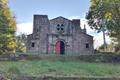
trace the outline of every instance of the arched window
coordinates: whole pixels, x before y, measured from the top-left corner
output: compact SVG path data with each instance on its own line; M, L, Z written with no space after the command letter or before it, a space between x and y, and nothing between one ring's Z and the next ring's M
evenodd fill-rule
M86 48L89 48L89 44L87 42L86 44Z
M33 42L32 41L31 47L35 47L35 43Z

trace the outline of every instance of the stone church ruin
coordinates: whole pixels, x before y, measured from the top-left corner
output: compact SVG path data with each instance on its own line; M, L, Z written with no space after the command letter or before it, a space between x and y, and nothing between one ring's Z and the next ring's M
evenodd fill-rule
M51 54L69 54L77 54L75 55L82 54L92 54L94 49L93 46L93 37L89 35L86 33L86 29L81 29L80 24L80 19L76 19L70 20L60 16L61 17L59 17L49 20L47 15L34 15L33 28L33 33L29 35L28 34L27 43L27 52L32 53L37 53L42 54L40 53Z

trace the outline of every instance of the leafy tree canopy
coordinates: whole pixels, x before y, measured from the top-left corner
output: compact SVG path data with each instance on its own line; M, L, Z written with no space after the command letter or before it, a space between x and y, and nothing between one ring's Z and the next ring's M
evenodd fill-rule
M15 51L16 44L15 39L16 24L16 21L10 10L10 9L8 5L8 0L0 0L0 54L7 53L14 53Z
M86 15L86 19L88 19L88 23L91 27L93 29L97 30L99 32L106 29L109 35L112 39L114 39L115 42L117 42L117 45L120 45L120 34L119 36L120 32L120 0L91 0L91 4L88 14Z
M27 36L25 34L21 34L21 35L16 36L16 41L17 45L16 50L18 52L22 52L22 53L26 52L26 48Z

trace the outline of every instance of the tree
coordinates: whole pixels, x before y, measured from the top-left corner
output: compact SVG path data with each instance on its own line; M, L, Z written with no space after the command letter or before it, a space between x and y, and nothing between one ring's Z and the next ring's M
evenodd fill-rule
M88 23L91 27L93 29L97 30L99 32L103 30L104 29L106 29L108 34L109 34L109 36L115 41L113 42L117 42L117 46L120 46L120 34L119 36L120 32L120 7L119 3L120 5L120 0L91 0L91 4L88 14L86 15L86 19L88 19ZM104 23L104 27L103 25Z
M15 53L16 43L15 36L16 26L16 22L14 16L12 14L8 5L8 0L0 0L0 54L7 53Z
M111 44L107 44L106 52L114 52L115 51L115 47L113 42L109 43ZM101 52L104 52L104 45L102 45L97 49Z
M26 48L27 36L25 34L21 34L21 35L16 36L16 41L17 45L16 50L18 52L24 52L22 53L26 52Z

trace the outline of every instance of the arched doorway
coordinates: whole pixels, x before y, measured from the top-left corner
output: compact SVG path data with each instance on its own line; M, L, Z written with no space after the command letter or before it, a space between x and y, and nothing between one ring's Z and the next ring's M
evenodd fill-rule
M62 41L57 41L55 46L55 50L56 54L61 54L61 55L65 54L65 43Z

